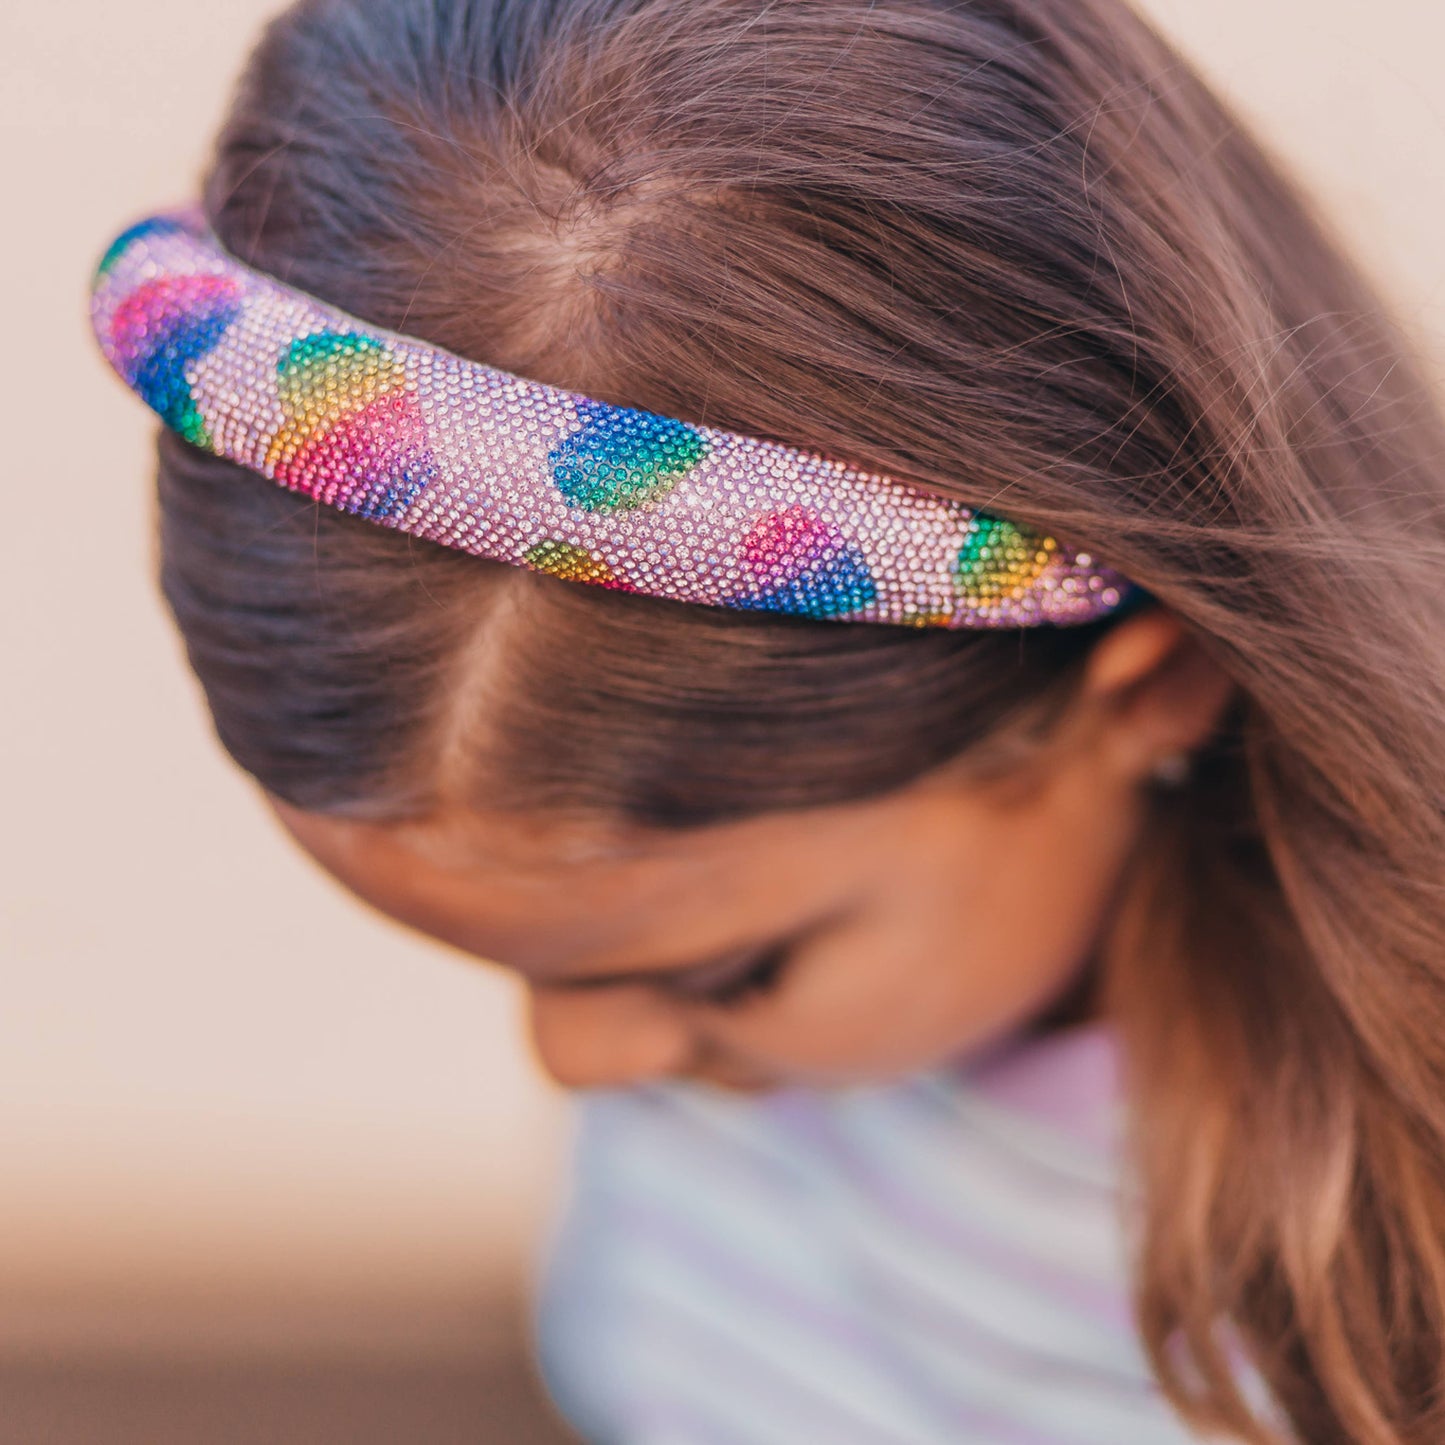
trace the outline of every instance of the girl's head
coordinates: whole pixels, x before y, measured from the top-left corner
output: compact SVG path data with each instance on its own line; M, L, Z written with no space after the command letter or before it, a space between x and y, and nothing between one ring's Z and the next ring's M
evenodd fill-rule
M1404 343L1287 181L1175 54L1113 0L307 0L272 25L250 65L206 181L207 220L239 257L372 322L600 399L811 447L1087 545L1148 591L1150 607L1087 627L988 633L797 620L634 597L433 548L299 499L165 434L160 453L163 582L225 744L321 863L383 910L528 977L540 1051L561 1078L588 1084L683 1073L742 1085L870 1077L923 1066L1097 989L1121 1042L1142 1191L1137 1268L1140 1326L1170 1396L1197 1421L1265 1439L1230 1378L1217 1326L1231 1319L1305 1440L1436 1441L1445 1327L1445 906L1442 901L1441 421Z

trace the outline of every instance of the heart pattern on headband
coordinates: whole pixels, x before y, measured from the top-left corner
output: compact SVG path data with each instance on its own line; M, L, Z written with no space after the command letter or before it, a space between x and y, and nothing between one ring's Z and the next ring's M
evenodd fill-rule
M613 589L635 592L636 588L614 574L605 561L584 549L553 539L545 539L528 549L523 555L524 562L531 568L565 580L591 583Z
M730 605L749 610L767 610L825 616L850 613L866 607L876 599L877 589L860 549L848 542L839 529L803 505L796 505L785 510L769 513L756 522L743 539L738 553L752 585L730 597Z
M213 440L191 389L187 370L218 345L241 311L242 287L229 277L200 274L187 276L164 276L142 284L128 294L112 318L110 334L125 379L167 425L193 444L208 449Z
M298 490L305 488L318 500L375 521L400 515L438 475L419 401L410 391L405 368L381 341L352 331L324 331L298 339L285 349L277 364L277 395L287 420L274 436L265 458L276 479Z
M91 317L95 336L112 367L164 422L188 441L316 501L424 540L579 583L701 605L825 620L924 626L1005 628L1084 623L1108 614L1139 590L1106 566L1040 530L990 515L924 487L799 447L608 403L516 375L366 322L246 264L224 249L195 207L150 217L108 245L92 277Z
M568 503L592 511L608 511L652 505L707 456L707 440L694 426L646 412L587 401L577 407L581 425L548 453L547 458L555 482Z

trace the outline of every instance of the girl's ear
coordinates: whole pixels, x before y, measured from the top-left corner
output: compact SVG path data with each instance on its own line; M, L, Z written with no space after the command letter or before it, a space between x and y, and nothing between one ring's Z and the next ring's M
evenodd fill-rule
M1087 663L1082 686L1082 699L1102 712L1104 734L1102 742L1111 762L1130 777L1140 778L1202 745L1217 725L1234 692L1234 684L1176 617L1160 608L1152 608L1122 621L1108 632L1094 648Z

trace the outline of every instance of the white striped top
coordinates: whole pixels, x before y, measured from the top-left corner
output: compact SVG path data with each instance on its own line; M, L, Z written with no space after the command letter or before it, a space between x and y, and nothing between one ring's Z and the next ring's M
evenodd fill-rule
M1168 1409L1148 1371L1130 1319L1120 1200L1119 1119L1114 1038L1102 1023L1035 1038L1017 1037L958 1066L885 1086L742 1097L681 1083L593 1093L579 1103L573 1181L553 1236L539 1304L538 1342L543 1373L559 1406L591 1445L1173 1445L1196 1439Z

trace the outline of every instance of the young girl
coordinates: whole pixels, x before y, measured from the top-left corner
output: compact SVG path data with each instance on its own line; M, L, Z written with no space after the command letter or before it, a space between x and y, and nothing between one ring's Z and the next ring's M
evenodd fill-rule
M1434 1445L1445 1439L1445 673L1441 415L1384 309L1280 171L1173 51L1116 0L306 0L271 25L250 64L205 181L202 207L130 230L101 264L94 317L106 355L166 420L159 451L162 581L224 743L305 849L369 904L525 980L540 1058L583 1096L576 1171L541 1310L543 1359L558 1397L589 1440L646 1445L956 1442L1145 1445L1196 1439Z

